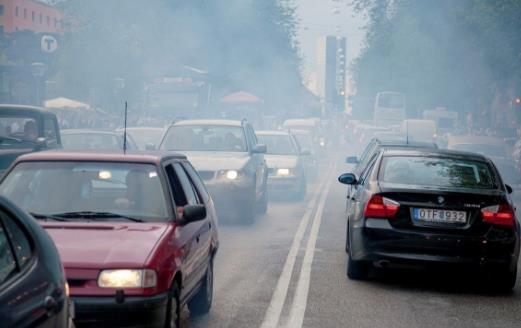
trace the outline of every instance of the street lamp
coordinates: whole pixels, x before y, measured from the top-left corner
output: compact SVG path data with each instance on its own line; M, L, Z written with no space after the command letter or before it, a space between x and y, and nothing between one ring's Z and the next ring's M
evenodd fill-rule
M36 102L39 107L42 103L41 94L41 83L42 79L46 72L47 68L46 64L39 62L35 62L30 65L31 71L32 76L34 77L36 85Z

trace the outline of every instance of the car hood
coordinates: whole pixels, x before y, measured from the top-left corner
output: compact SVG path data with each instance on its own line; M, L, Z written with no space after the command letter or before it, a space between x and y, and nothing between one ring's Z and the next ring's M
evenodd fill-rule
M197 171L208 171L231 170L229 169L237 170L241 169L246 165L250 158L250 154L243 152L179 152L187 156L188 159Z
M51 236L57 247L65 269L89 269L94 268L98 269L124 267L134 268L143 266L155 246L169 227L168 223L125 223L60 222L52 223L46 222L41 224Z
M265 157L267 164L268 168L292 168L296 167L298 162L298 158L297 156L287 155L265 155Z

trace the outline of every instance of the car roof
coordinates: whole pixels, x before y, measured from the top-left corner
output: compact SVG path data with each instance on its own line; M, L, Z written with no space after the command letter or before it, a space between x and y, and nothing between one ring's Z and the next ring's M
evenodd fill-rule
M447 157L457 159L466 159L476 161L489 162L488 158L480 154L462 151L449 150L445 149L421 148L387 148L383 147L383 156L412 156Z
M56 116L51 112L46 110L40 107L24 105L8 104L0 104L0 111L3 112L12 112L13 114L38 115L47 115Z
M122 133L118 131L109 130L97 129L66 129L60 131L61 135L82 134L105 134L109 135L122 136Z
M17 158L15 162L24 162L55 161L74 161L97 162L117 162L140 163L158 164L167 159L177 159L182 160L187 158L184 155L169 151L128 151L124 153L123 151L103 151L95 150L91 151L87 150L52 150L28 153Z
M448 141L451 144L476 144L493 145L504 146L505 144L503 139L495 137L485 136L463 135L459 136L449 136Z
M316 125L316 120L311 118L307 119L291 119L285 120L283 124L286 125L292 124L297 125L301 125L312 126Z
M142 126L138 127L127 127L127 131L164 131L165 129L165 127L159 127L145 126ZM115 130L115 131L119 132L123 132L124 130L124 128L122 127Z
M215 119L214 119L197 119L193 120L184 120L173 123L172 125L179 126L201 125L212 125L233 126L242 126L242 121L238 120Z
M373 138L374 141L380 145L386 147L390 147L394 146L398 147L411 148L415 147L424 148L430 148L434 149L438 148L437 144L428 142L414 141L410 141L405 139L403 140L398 140L394 138L384 139L386 138Z
M281 130L260 130L255 132L257 136L258 135L270 135L285 136L289 136L290 134L290 132Z

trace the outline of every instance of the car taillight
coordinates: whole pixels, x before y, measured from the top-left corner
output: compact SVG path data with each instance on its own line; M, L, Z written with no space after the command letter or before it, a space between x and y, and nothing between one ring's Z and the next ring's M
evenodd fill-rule
M364 217L369 218L367 217L374 218L393 218L399 210L400 204L397 202L387 198L383 197L380 195L373 195L367 204L364 213Z
M484 222L489 223L495 225L506 226L510 227L514 226L514 222L515 218L513 208L508 204L503 204L501 205L497 205L486 207L481 210L482 217Z

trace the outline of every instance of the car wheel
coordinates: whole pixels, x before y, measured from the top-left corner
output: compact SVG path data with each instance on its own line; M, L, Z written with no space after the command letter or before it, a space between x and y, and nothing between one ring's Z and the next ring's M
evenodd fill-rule
M363 280L367 278L369 271L369 263L368 263L364 261L357 261L352 259L350 250L348 252L347 271L347 275L349 279L354 280ZM351 249L350 245L348 245L348 249Z
M494 281L493 286L494 291L506 293L513 290L515 286L517 277L517 267L514 271L508 268L503 270L495 272L494 276L492 281Z
M197 315L201 315L205 314L209 312L212 305L213 297L213 261L210 259L204 279L203 283L200 289L194 297L190 300L188 304L188 308L191 314Z
M165 328L180 328L180 315L181 311L180 300L180 290L177 282L174 282L173 287L172 285L171 295L168 301L167 306L165 325Z

